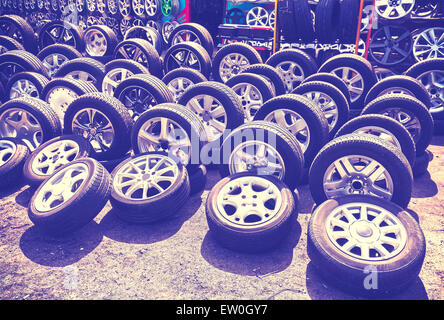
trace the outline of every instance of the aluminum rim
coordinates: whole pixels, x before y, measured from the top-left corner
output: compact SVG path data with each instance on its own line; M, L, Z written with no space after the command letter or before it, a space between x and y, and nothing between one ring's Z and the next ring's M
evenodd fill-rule
M145 53L138 46L130 44L125 44L118 49L118 54L121 55L115 58L121 58L133 60L138 62L145 66L148 65L148 59Z
M118 85L123 81L133 76L134 74L130 71L128 69L122 68L116 68L111 70L105 75L105 76L102 83L102 91L105 93L110 94L108 95L113 96L115 90Z
M388 94L402 94L411 96L415 97L413 93L407 89L406 88L398 87L393 87L384 90L376 97L379 97Z
M286 168L282 157L272 145L261 141L247 141L237 145L233 150L229 158L229 170L230 174L234 174L244 172L250 172L259 175L272 175L281 180L284 178Z
M10 161L13 156L15 155L17 148L16 144L11 141L7 140L0 139L0 167L3 166Z
M351 102L355 102L361 97L364 91L364 82L363 78L359 72L352 68L348 67L337 68L332 70L331 72L341 78L345 82L350 93L351 98Z
M167 71L183 67L184 68L189 68L200 71L202 70L202 67L198 57L193 51L186 49L182 49L173 50L166 60Z
M64 116L66 111L68 107L73 101L80 96L72 90L66 87L55 87L49 91L47 95L45 100L50 104L51 108L55 111L59 118L63 122Z
M66 77L71 78L77 80L85 81L90 83L95 84L97 81L91 74L85 71L76 70L71 72L70 71L67 75L66 73Z
M108 45L107 42L106 38L103 33L98 30L96 30L92 29L87 31L84 36L85 42L85 50L89 56L103 56L106 54Z
M226 224L233 227L245 229L251 229L268 225L274 222L279 218L278 214L283 204L282 196L278 187L268 180L261 177L253 176L247 176L231 180L225 185L222 188L218 194L216 200L217 209L215 215Z
M113 178L113 189L121 196L127 199L138 201L147 200L161 195L168 191L178 178L179 174L179 169L176 163L170 158L166 156L157 154L147 154L135 158L129 161L117 170Z
M309 128L306 122L303 117L296 112L292 110L286 109L280 109L272 112L263 119L270 122L276 123L280 126L285 128L293 134L296 138L301 148L302 152L305 152L309 146L311 137Z
M41 144L43 138L43 134L42 129L40 124L34 116L30 113L22 109L16 108L12 108L4 111L0 116L0 135L3 137L15 137L25 142L29 149L32 151Z
M148 91L142 87L135 86L131 86L124 89L119 96L119 100L124 103L129 112L133 119L137 119L141 114L157 104L157 102L152 94Z
M156 117L150 119L143 124L139 130L137 137L137 141L138 147L141 153L156 151L163 151L178 158L183 165L187 165L189 163L191 155L191 141L186 131L176 122L167 118Z
M244 114L247 121L252 121L256 113L263 104L263 97L259 89L253 85L249 83L239 83L232 87L232 88L236 93L239 97L242 104L244 110Z
M219 74L224 83L232 77L242 72L246 67L250 65L249 60L243 55L239 53L231 53L223 58L219 65Z
M274 11L269 15L268 22L268 26L274 30L275 24L275 11Z
M43 40L42 38L43 43L52 43L50 44L59 43L66 44L74 47L74 49L77 45L77 43L72 31L69 30L69 26L65 26L63 23L59 25L55 25L51 28L47 30L46 31L43 35Z
M382 207L367 203L363 203L358 202L339 206L332 211L328 216L325 223L326 231L329 239L334 245L338 249L343 253L349 256L366 261L382 261L387 260L396 256L403 250L407 242L407 232L401 221L393 214Z
M433 58L440 58L444 57L444 28L429 28L418 35L415 39L413 47L413 54L416 60L416 61L420 61Z
M408 15L413 9L415 5L415 0L376 0L375 7L376 12L383 18L391 20L399 19L404 17Z
M67 164L75 160L78 155L80 151L79 146L75 141L69 140L59 140L50 144L38 152L31 164L31 168L33 172L41 176L49 176L53 174L56 170L62 166Z
M120 12L123 17L127 17L130 15L131 11L131 4L130 0L119 0L118 3L119 12Z
M93 108L86 108L77 112L74 116L72 122L72 132L81 136L82 136L89 141L94 149L97 153L105 152L109 150L114 141L115 133L113 125L106 115L98 110Z
M294 88L295 88L305 79L305 75L303 70L301 66L294 62L290 61L284 61L277 64L276 69L280 72L284 79L285 84L287 89L287 93L292 92Z
M402 149L401 145L399 141L390 131L385 129L381 127L373 126L365 126L354 131L353 133L362 134L368 134L376 136L396 146L401 150Z
M10 99L14 99L16 98L28 96L36 98L39 98L39 92L37 88L32 81L30 81L26 79L19 79L12 84L10 91Z
M377 161L368 157L357 155L350 155L338 159L331 164L324 173L323 182L323 188L325 193L328 198L334 198L350 194L371 195L389 200L392 198L394 188L392 179L386 168Z
M207 95L199 95L194 97L185 105L200 117L203 123L209 142L213 141L217 139L222 135L226 128L228 119L227 115L222 103L214 97Z
M132 8L136 16L141 17L143 17L145 13L145 0L132 0Z
M384 110L382 114L390 117L396 120L402 124L407 130L411 135L415 143L416 144L420 138L422 129L421 124L418 118L414 114L407 110L399 108L389 108Z
M430 113L440 112L444 111L444 71L438 70L432 70L422 74L417 78L426 88L428 92L432 102L432 106L430 109Z
M53 53L45 57L42 62L44 67L47 71L50 78L52 79L57 71L58 71L63 63L69 60L67 57L61 54L57 53Z
M337 105L333 99L328 95L322 92L311 91L302 95L313 101L317 106L319 106L326 118L328 123L330 133L337 124L339 113Z
M246 17L247 25L252 26L268 26L269 15L267 11L262 7L257 6L249 10Z
M161 31L163 39L165 43L168 43L169 38L173 31L176 27L175 21L172 22L168 21L162 25L162 27Z
M64 168L46 180L41 187L34 200L34 205L36 210L41 213L46 213L58 208L73 198L77 194L88 178L89 170L88 166L83 163L75 163Z
M200 44L201 44L201 42L198 36L193 32L189 30L181 30L175 34L172 40L172 45L173 45L184 42L194 42Z
M159 11L157 0L145 0L145 11L149 17L153 17L156 16Z
M370 45L370 54L374 59L375 61L387 66L391 65L395 65L407 59L412 51L413 47L413 41L409 30L402 27L392 26L384 26L376 31L372 38Z
M177 102L179 98L187 88L194 84L192 81L184 77L179 77L171 80L167 85L168 89L173 93L175 101Z

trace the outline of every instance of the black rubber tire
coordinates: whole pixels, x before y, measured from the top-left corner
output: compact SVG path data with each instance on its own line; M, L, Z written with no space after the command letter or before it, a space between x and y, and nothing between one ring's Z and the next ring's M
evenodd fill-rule
M426 247L425 238L417 221L405 210L391 202L368 196L355 195L338 198L334 200L329 200L319 205L314 211L308 224L308 254L313 264L324 279L339 288L355 294L369 296L381 296L400 291L416 279L421 269L425 255ZM326 220L331 212L340 206L355 202L375 205L388 211L398 218L407 231L407 244L398 255L383 261L362 260L343 253L330 240L325 226ZM363 286L371 271L377 273L372 275L377 277L377 288L373 289ZM376 283L366 283L372 285Z
M424 150L426 151L422 154L416 156L415 164L412 168L413 173L414 177L418 177L421 176L427 172L430 161L433 159L433 155L431 151L427 150Z
M2 103L6 101L7 100L6 95L6 90L4 86L0 80L0 103Z
M315 60L311 56L304 52L298 49L284 49L273 54L265 63L276 68L283 77L286 85L286 92L289 93L294 89L307 77L317 72L317 66ZM277 66L284 62L289 62L296 63L301 69L303 73L302 76L302 81L297 81L286 79L282 71Z
M102 57L107 57L112 55L118 43L118 39L116 34L115 33L110 27L103 25L93 25L95 26L88 27L84 32L82 37L85 47L85 51L87 55L91 57L95 57L95 55L93 55L89 52L87 44L88 40L86 37L87 37L89 32L94 31L94 30L102 34L106 42L107 48L106 46L106 51L99 55L98 56Z
M125 106L117 99L109 96L105 94L96 92L83 95L72 102L68 107L65 114L64 123L64 134L73 134L72 125L73 119L76 113L83 109L87 108L96 109L106 115L114 129L114 138L108 150L99 152L93 149L90 156L98 160L106 160L115 159L124 156L129 150L131 145L130 140L130 134L134 122Z
M35 202L40 190L44 187L46 182L42 183L31 199L28 209L28 215L30 219L38 229L45 233L55 236L59 236L76 231L90 222L96 217L107 203L111 189L111 179L109 174L103 166L96 160L89 158L82 158L58 169L55 174L67 167L80 163L85 164L89 170L87 179L83 183L73 197L64 203L49 212L43 213L39 212L35 207Z
M197 71L201 73L208 79L211 73L211 57L204 48L200 45L196 43L190 42L182 42L184 43L179 43L172 46L167 50L164 56L164 70L165 74L175 69L180 68L192 68L192 66L187 63L185 56L184 61L181 61L174 55L182 50L187 50L195 55L199 63Z
M274 147L281 156L285 164L291 164L291 166L287 167L282 181L293 190L299 183L302 176L304 164L304 156L299 144L296 139L289 131L282 128L274 123L263 121L254 121L243 125L232 131L224 140L220 150L221 155L219 168L219 172L222 177L226 177L235 173L230 173L229 164L229 159L234 147L238 145L241 141L257 140L267 143L276 144ZM253 175L258 173L249 173Z
M352 101L350 105L350 109L362 109L364 106L364 101L367 94L370 89L375 85L377 81L376 76L371 65L368 61L361 57L353 54L341 54L333 57L329 59L319 68L318 72L331 72L336 69L342 67L347 67L352 68L356 71L362 76L363 80L363 91L361 95L355 99L352 98ZM341 76L342 79L345 80L343 76Z
M4 15L0 17L0 34L3 35L12 37L20 43L25 49L31 53L36 54L38 50L38 43L37 38L32 28L25 19L17 15L10 14L12 15ZM13 25L16 29L14 30L19 30L19 36L14 32L10 35L10 29L5 26L7 25Z
M220 72L220 65L224 58L231 54L236 53L242 54L248 61L248 65L259 64L263 63L262 59L258 52L251 46L243 43L237 42L239 43L232 43L225 45L220 49L219 49L214 57L212 65L212 76L214 80L220 82L224 82L221 77ZM242 71L241 68L238 73Z
M305 151L303 157L305 162L304 166L309 167L315 156L328 140L328 124L327 120L323 114L321 109L310 100L302 96L294 94L287 94L272 99L265 103L257 113L254 119L256 121L263 120L271 113L280 109L285 109L293 111L299 114L304 120L306 122L310 132L310 136L316 138L311 138L310 142ZM292 135L293 139L297 139L296 136L285 128L285 130Z
M147 59L146 63L139 62L143 64L149 71L153 75L160 78L163 76L162 63L161 59L157 51L147 40L139 39L128 39L119 43L115 49L114 54L114 59L129 59L133 60L126 51L124 47L129 45L137 48L144 54Z
M340 9L339 16L336 18L340 21L339 24L339 37L342 43L347 43L354 44L356 40L357 27L358 23L359 16L360 2L353 0L342 0L340 3Z
M50 21L43 25L39 32L38 38L39 40L39 46L41 50L50 45L59 43L60 44L68 44L64 42L63 36L61 37L55 38L53 34L49 35L49 30L55 27L59 28L63 28L63 30L68 30L72 35L72 41L75 43L69 44L73 47L80 52L84 51L85 45L83 35L83 30L78 26L66 21L54 20L56 21ZM48 34L49 38L45 36ZM63 32L61 35L65 34Z
M227 81L226 85L233 89L236 85L244 83L249 84L256 88L262 96L262 104L266 103L269 100L274 96L273 92L273 88L271 86L264 77L255 74L247 73L242 73L234 76ZM246 106L247 102L244 96L238 96L243 106L244 113L248 111ZM249 117L253 118L256 112L253 114L250 113ZM246 120L249 120L248 116L246 115Z
M174 39L179 32L185 31L189 31L195 34L200 42L199 44L209 53L210 60L213 55L214 51L214 44L213 39L211 35L207 29L201 25L196 23L183 23L176 27L172 32L169 37L168 42L168 47L172 47Z
M275 220L271 223L254 227L244 228L231 225L219 217L217 201L218 195L222 188L228 183L238 178L251 176L251 174L240 173L232 176L223 178L214 186L208 195L205 208L208 225L211 234L219 244L231 250L245 252L261 252L269 250L273 248L281 242L289 233L293 219L297 214L297 204L292 192L285 184L274 177L270 176L263 176L262 178L268 181L279 189L282 200L282 206L275 215Z
M124 97L127 90L131 90L131 88L142 88L152 96L154 100L154 104L143 104L143 106L137 106L135 107L143 107L143 112L154 106L158 104L165 103L171 103L175 101L173 95L165 84L159 79L152 75L144 74L139 74L131 77L121 82L116 88L114 92L114 97L121 101L124 105L124 106L130 110L134 108L134 104L129 101L125 101ZM142 112L138 112L133 114L133 118L134 118Z
M245 68L241 73L250 73L259 75L263 77L268 81L269 81L273 88L274 96L282 95L286 93L286 90L283 77L275 68L266 64L253 64L255 65L250 65Z
M44 67L42 62L34 55L28 52L20 50L11 50L0 55L0 67L12 64L20 68L14 69L15 72L6 74L0 69L0 80L5 86L10 77L16 73L26 71L39 73L47 77L48 77L46 70Z
M345 83L342 79L335 75L331 73L328 73L321 72L308 76L302 83L302 84L313 81L320 81L329 83L333 85L343 93L343 94L346 98L349 106L351 105L350 93Z
M70 73L74 71L83 71L87 73L94 79L91 83L100 91L102 86L103 79L105 75L105 68L104 64L92 58L86 58L78 58L65 62L55 74L54 77L57 78L62 78L66 76Z
M13 38L8 36L1 35L0 38L0 47L7 50L7 51L14 50L25 50L22 44Z
M135 60L121 59L115 59L105 64L105 74L106 74L112 70L118 68L123 68L128 70L135 75L138 74L149 74L149 70L144 66L138 62L134 61Z
M167 152L169 156L171 153L168 148L161 148L164 150L144 150L140 148L139 133L144 124L151 119L156 118L166 118L174 121L185 131L191 143L190 158L186 166L187 171L191 174L197 171L200 165L200 158L196 159L195 156L200 154L202 148L208 139L203 125L199 117L193 112L187 108L181 105L173 103L162 103L146 111L138 118L133 127L131 134L131 141L134 154L139 154L152 151L160 151ZM174 157L178 158L178 154L173 154ZM182 140L185 137L181 137Z
M77 153L67 159L70 162L81 158L85 158L89 156L91 152L91 147L88 141L82 137L75 135L64 135L57 137L50 140L41 145L33 151L27 159L23 167L23 175L27 183L34 186L40 184L53 174L40 174L32 169L33 163L36 159L39 152L50 145L64 140L69 140L75 143L78 149ZM62 164L58 164L55 170L63 166ZM53 160L55 164L58 158L57 157ZM58 152L55 154L58 155Z
M376 83L370 90L367 95L365 99L365 105L367 105L373 100L382 95L385 90L392 88L401 88L405 89L409 91L413 97L415 97L420 101L425 104L428 109L432 108L432 103L428 92L424 85L420 82L414 78L408 76L400 75L394 75L386 78Z
M430 144L433 137L433 119L427 107L420 101L416 98L400 94L394 94L390 95L385 95L375 99L362 110L361 115L374 113L379 114L385 114L385 110L388 108L398 108L402 111L403 110L413 114L418 118L421 128L420 136L416 137L412 136L415 142L417 156L418 155L422 154ZM409 132L409 128L406 128Z
M41 144L53 138L61 135L61 124L59 119L56 114L47 103L41 100L36 98L26 97L20 97L9 101L3 104L0 108L0 114L2 114L9 109L21 109L26 111L32 114L35 118L39 124L42 132L42 137L40 143ZM28 148L33 152L33 148L27 144Z
M10 188L12 186L16 185L22 181L23 172L23 168L24 164L30 153L28 147L22 142L18 139L14 138L0 138L0 148L1 160L6 162L0 166L0 189ZM1 152L6 149L4 149L4 143L5 139L7 144L11 143L15 145L15 152L12 154ZM6 159L8 155L10 158Z
M71 46L63 44L55 44L47 46L43 49L37 54L37 58L38 58L42 61L44 66L44 59L50 55L56 53L62 55L67 58L67 61L82 57L82 55L78 50ZM45 66L45 69L49 76L51 76L48 70ZM57 72L58 68L54 71Z
M348 155L365 156L375 160L381 164L388 172L393 182L393 194L390 200L402 207L406 208L410 202L413 182L412 170L408 161L400 149L392 144L379 138L370 135L348 134L334 139L325 145L318 154L311 165L309 173L309 185L312 196L315 202L319 204L327 200L324 188L323 178L328 167L338 159Z
M196 70L189 68L177 68L179 69L174 69L167 73L162 79L162 81L168 86L172 80L179 78L185 78L194 84L195 84L208 81L208 80L203 74ZM179 94L177 97L174 97L178 100L180 96Z
M340 20L338 18L340 11L340 0L320 0L316 7L315 14L315 26L317 38L321 43L334 43L338 38Z
M312 15L307 1L293 0L294 21L297 30L298 36L303 42L308 43L312 42L315 38L315 35Z
M6 86L6 88L7 96L11 97L11 93L12 87L16 81L18 81L22 79L30 82L34 85L37 90L36 96L34 96L28 95L31 97L35 98L39 98L41 93L43 89L49 82L48 78L38 73L34 72L21 72L13 75L9 80Z
M151 197L150 199L140 201L130 200L119 195L114 188L112 188L110 201L118 217L127 222L139 224L151 223L168 218L178 212L187 201L190 193L190 183L187 171L184 166L178 163L178 179L169 187L167 191L159 195ZM127 159L121 163L113 170L112 175L113 179L120 168L130 161L145 154L141 154ZM153 152L148 154L167 154L160 152Z
M193 173L188 172L189 176L190 184L190 196L194 195L204 190L206 185L207 177L207 170L205 166L204 165L200 165L197 170Z
M329 137L332 138L340 127L348 121L349 117L349 106L346 98L339 89L338 89L333 85L329 83L321 81L311 81L300 85L291 93L302 95L309 92L319 92L323 93L331 98L335 103L337 107L338 114L336 124L330 128L329 124ZM317 106L324 112L321 107L322 106ZM327 117L327 121L329 120Z
M160 56L162 54L163 44L162 37L160 33L155 29L151 27L147 26L135 26L127 30L124 36L124 40L132 39L137 38L145 40L149 42L157 51Z
M401 150L407 159L412 168L415 162L416 155L416 151L415 144L411 136L404 126L397 121L389 117L383 115L375 114L369 114L365 115L359 116L349 121L341 127L337 133L336 132L335 138L344 135L353 133L357 130L361 128L370 126L382 128L388 131L393 134L398 141L401 147Z

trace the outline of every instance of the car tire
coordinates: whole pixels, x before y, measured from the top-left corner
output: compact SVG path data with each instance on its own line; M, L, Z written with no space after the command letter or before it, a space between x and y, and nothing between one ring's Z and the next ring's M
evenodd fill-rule
M28 147L22 142L18 139L14 138L0 138L0 189L8 188L21 182L23 174L23 168L24 164L30 153Z

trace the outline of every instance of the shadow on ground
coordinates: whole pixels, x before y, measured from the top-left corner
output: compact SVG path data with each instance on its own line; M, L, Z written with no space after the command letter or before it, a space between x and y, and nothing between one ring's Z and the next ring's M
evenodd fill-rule
M427 172L422 175L418 177L415 177L412 192L412 198L426 198L435 196L438 192L438 188L435 182L432 180L429 172Z

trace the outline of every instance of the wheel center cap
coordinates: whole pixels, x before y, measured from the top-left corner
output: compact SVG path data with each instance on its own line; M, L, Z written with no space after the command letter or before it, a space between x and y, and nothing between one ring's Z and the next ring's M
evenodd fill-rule
M361 222L357 222L356 229L355 229L357 234L362 237L367 238L372 236L373 235L373 231L371 227L367 221L359 221Z
M143 175L142 178L144 180L149 180L151 176L149 173L147 173Z
M203 116L203 120L206 122L210 121L212 119L211 115L207 112L204 112Z
M92 135L96 135L97 134L97 130L95 128L91 128L90 130L90 134Z

